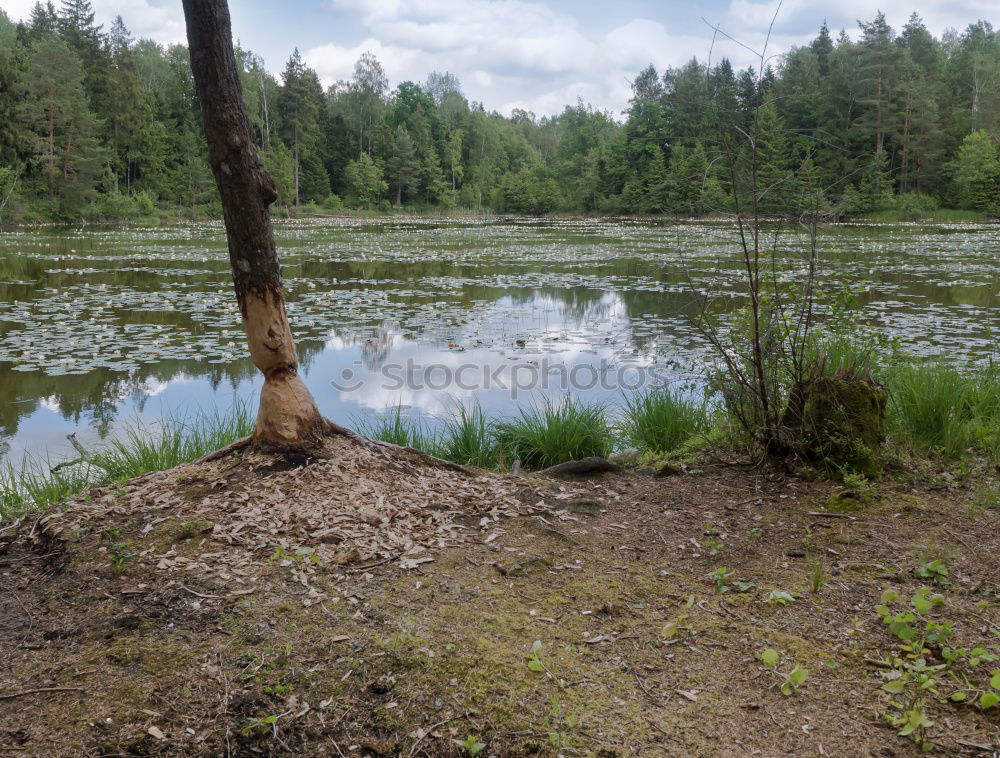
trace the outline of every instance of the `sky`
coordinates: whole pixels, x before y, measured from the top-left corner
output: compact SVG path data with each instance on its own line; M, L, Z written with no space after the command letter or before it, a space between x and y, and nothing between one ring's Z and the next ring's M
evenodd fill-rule
M695 56L702 60L729 57L738 69L760 61L747 47L759 53L779 4L769 0L493 0L230 0L234 34L243 46L262 56L268 68L278 75L295 47L326 85L351 76L355 61L367 50L377 55L393 87L404 80L423 82L431 71L448 71L459 77L464 95L506 115L518 107L541 115L553 115L580 99L619 118L628 101L632 78L650 62L659 69L683 64ZM767 55L775 55L812 39L825 19L835 36L843 28L856 37L858 19L871 20L879 7L897 31L915 10L937 37L948 27L960 30L981 18L1000 26L1000 5L994 0L882 0L880 7L867 0L783 0L771 34ZM181 0L91 0L98 20L107 27L119 13L135 37L149 37L163 44L185 41ZM0 0L0 6L14 21L27 17L35 0ZM713 26L719 27L739 43L720 35L713 46Z

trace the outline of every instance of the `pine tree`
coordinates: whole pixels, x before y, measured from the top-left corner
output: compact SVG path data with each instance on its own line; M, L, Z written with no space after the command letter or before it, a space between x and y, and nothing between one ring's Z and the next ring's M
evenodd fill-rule
M300 205L303 198L302 166L305 157L314 150L319 138L319 112L323 102L322 90L315 72L305 67L297 47L290 58L282 75L283 85L279 96L278 107L282 124L282 135L293 156L295 184L295 205ZM326 192L319 198L307 198L323 200L329 192L329 181L327 177Z
M85 204L95 196L95 183L103 165L104 153L96 139L98 123L90 110L84 88L82 67L75 53L59 38L51 35L41 39L33 45L26 79L27 97L20 111L25 123L34 131L37 154L52 206L61 216L70 217L81 212Z
M345 178L348 186L359 207L371 208L388 188L388 184L384 181L382 169L377 165L367 153L362 153L359 160L348 162L345 172Z
M406 128L401 123L397 128L394 136L392 152L387 167L390 176L395 190L395 203L397 207L402 205L403 191L409 191L416 182L420 164L415 145Z
M26 37L29 42L34 42L42 37L56 32L59 27L59 20L54 6L51 0L47 0L45 4L41 2L36 2L29 15L26 33Z
M748 173L756 169L756 178L748 175L747 186L753 185L753 192L760 212L766 214L780 214L788 212L794 195L793 173L788 166L789 154L787 136L781 119L773 102L769 100L762 105L758 112L754 149L752 153L746 157Z
M861 202L861 208L866 211L877 211L890 206L893 195L888 155L885 150L877 150L871 157L861 176L859 187Z
M825 77L829 72L829 59L834 49L833 41L832 41L826 21L824 20L817 38L811 43L810 47L815 55L817 61L819 73L821 77Z

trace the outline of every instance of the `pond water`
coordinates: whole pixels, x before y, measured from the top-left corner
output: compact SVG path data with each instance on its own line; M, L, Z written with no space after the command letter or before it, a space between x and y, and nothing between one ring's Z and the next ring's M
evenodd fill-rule
M732 227L723 222L662 223L631 220L476 218L315 219L279 222L276 227L292 322L306 381L324 413L341 424L400 403L412 414L434 417L475 398L490 412L510 412L520 404L571 390L589 400L614 401L626 387L696 379L707 357L705 345L687 314L699 294L733 304L739 255ZM204 223L166 228L114 230L20 230L0 234L0 454L16 463L28 451L58 458L71 453L65 434L75 432L84 443L106 437L124 424L228 406L237 398L254 400L260 381L249 361L234 302L221 223ZM870 317L920 355L979 360L996 352L1000 321L1000 226L981 224L900 224L831 226L820 233L821 286L856 288ZM806 235L784 231L776 245L789 250L805 249ZM804 276L805 264L797 259L782 275L791 280Z

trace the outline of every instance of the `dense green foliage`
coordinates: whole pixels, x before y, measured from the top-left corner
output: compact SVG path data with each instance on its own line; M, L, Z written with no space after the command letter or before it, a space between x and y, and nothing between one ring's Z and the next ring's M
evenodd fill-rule
M315 73L293 52L278 81L258 56L238 49L244 95L266 164L277 180L280 205L375 208L397 206L482 209L535 214L557 211L699 214L731 210L749 165L756 163L763 214L796 214L817 209L834 214L898 212L902 218L931 213L940 205L982 214L998 213L1000 110L1000 36L984 21L936 40L915 15L897 35L881 15L861 25L859 39L832 38L825 26L809 45L790 50L762 72L736 72L725 58L710 68L696 60L677 69L639 71L623 121L578 102L552 118L517 110L508 118L466 100L454 75L433 72L422 86L407 80L391 91L379 61L367 53L357 62L352 78L324 89ZM63 0L60 7L38 4L27 21L16 25L0 10L0 220L140 217L157 213L212 214L218 210L185 48L132 39L120 17L107 32L95 24L89 0ZM758 134L754 159L740 134Z

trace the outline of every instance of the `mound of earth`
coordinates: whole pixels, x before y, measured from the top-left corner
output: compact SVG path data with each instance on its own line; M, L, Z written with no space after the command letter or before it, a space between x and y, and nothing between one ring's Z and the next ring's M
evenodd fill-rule
M433 559L429 551L482 539L484 529L498 520L546 508L542 491L510 478L441 461L411 449L334 435L314 457L276 457L252 451L215 456L171 470L148 474L119 487L94 490L39 520L32 531L44 548L92 544L95 533L104 544L97 548L120 570L147 565L180 583L195 582L223 596L251 593L263 571L273 563L299 566L296 571L302 584L311 590L307 604L323 596L307 580L330 567L397 562L406 569Z

